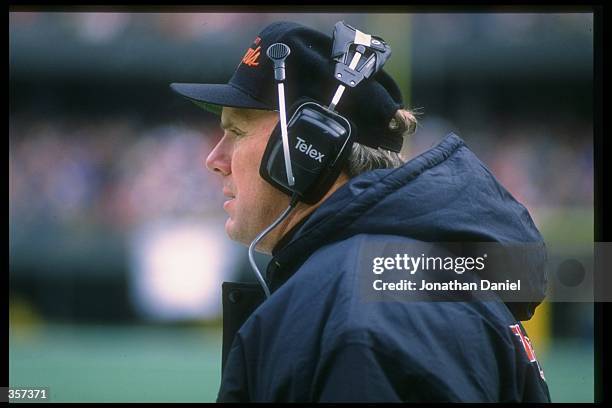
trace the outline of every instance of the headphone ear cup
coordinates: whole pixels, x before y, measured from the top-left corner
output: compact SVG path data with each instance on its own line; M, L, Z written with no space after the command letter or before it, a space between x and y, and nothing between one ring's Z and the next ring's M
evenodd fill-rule
M261 161L259 171L261 177L273 186L291 197L297 191L288 185L287 176L285 167L280 122L279 122L273 130L271 134ZM292 144L291 135L288 134L290 149ZM294 178L297 182L298 178L295 173L295 168L292 166L294 173Z
M288 122L288 136L292 167L295 183L292 187L288 185L285 167L280 125L276 126L270 137L260 165L260 174L262 178L281 191L289 195L297 194L301 201L310 204L318 202L329 189L337 178L351 150L353 138L351 134L351 124L347 119L319 104L309 99L302 99L291 107L291 118Z

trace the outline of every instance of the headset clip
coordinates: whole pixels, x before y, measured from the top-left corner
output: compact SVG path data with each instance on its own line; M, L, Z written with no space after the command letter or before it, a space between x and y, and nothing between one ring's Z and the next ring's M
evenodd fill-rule
M366 34L345 23L344 21L340 21L335 24L333 35L332 58L336 62L334 76L341 83L338 87L329 106L330 110L334 111L336 106L341 98L346 86L353 87L357 86L363 79L368 78L380 70L391 55L391 48L379 37Z
M391 48L386 44L382 38L364 33L347 24L343 21L340 21L335 24L333 36L332 58L336 63L334 75L337 80L347 86L354 87L361 82L364 78L368 78L380 70L391 55Z

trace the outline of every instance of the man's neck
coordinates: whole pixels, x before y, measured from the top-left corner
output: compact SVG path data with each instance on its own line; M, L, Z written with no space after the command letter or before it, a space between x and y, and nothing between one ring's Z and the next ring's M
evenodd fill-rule
M298 230L293 228L302 225L302 222L307 218L325 201L337 190L350 179L343 173L341 174L321 200L314 204L310 205L300 202L296 206L287 217L285 221L280 224L274 231L258 245L257 250L272 256L273 251L277 248L279 243L285 244L288 242L283 238L288 234L292 235Z

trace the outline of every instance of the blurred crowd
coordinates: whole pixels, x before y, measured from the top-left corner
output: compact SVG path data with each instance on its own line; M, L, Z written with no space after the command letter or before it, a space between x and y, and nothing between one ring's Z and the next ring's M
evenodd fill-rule
M94 123L71 121L27 121L11 120L11 138L9 152L9 190L10 218L16 228L26 228L53 223L62 225L67 229L88 224L103 226L124 232L137 225L158 218L175 214L203 214L222 201L221 185L204 167L204 159L215 137L221 136L220 130L209 125L199 129L170 125L143 127L128 119L113 119Z
M26 120L12 119L11 124L9 150L9 213L12 226L21 229L51 224L61 225L68 230L88 224L104 226L121 232L148 221L175 215L201 215L221 208L222 199L220 179L205 169L205 157L221 135L217 122L144 126L128 119L109 119L92 123L74 120ZM478 135L460 134L513 195L529 208L544 207L593 206L593 164L592 143L587 134L571 139L574 130L566 128L567 135L539 133L536 129L526 127L503 131L503 137L489 140L481 146ZM423 118L415 137L406 142L408 154L413 155L421 152L443 137L449 124L439 124L436 118Z

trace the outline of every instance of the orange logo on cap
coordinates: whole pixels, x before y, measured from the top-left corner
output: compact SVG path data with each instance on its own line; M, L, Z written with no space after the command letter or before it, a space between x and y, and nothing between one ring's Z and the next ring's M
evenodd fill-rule
M252 48L259 44L261 41L260 37L257 37L251 47L247 49L247 50L243 57L241 62L249 66L255 66L259 65L258 59L260 54L261 46L257 46L257 48Z

